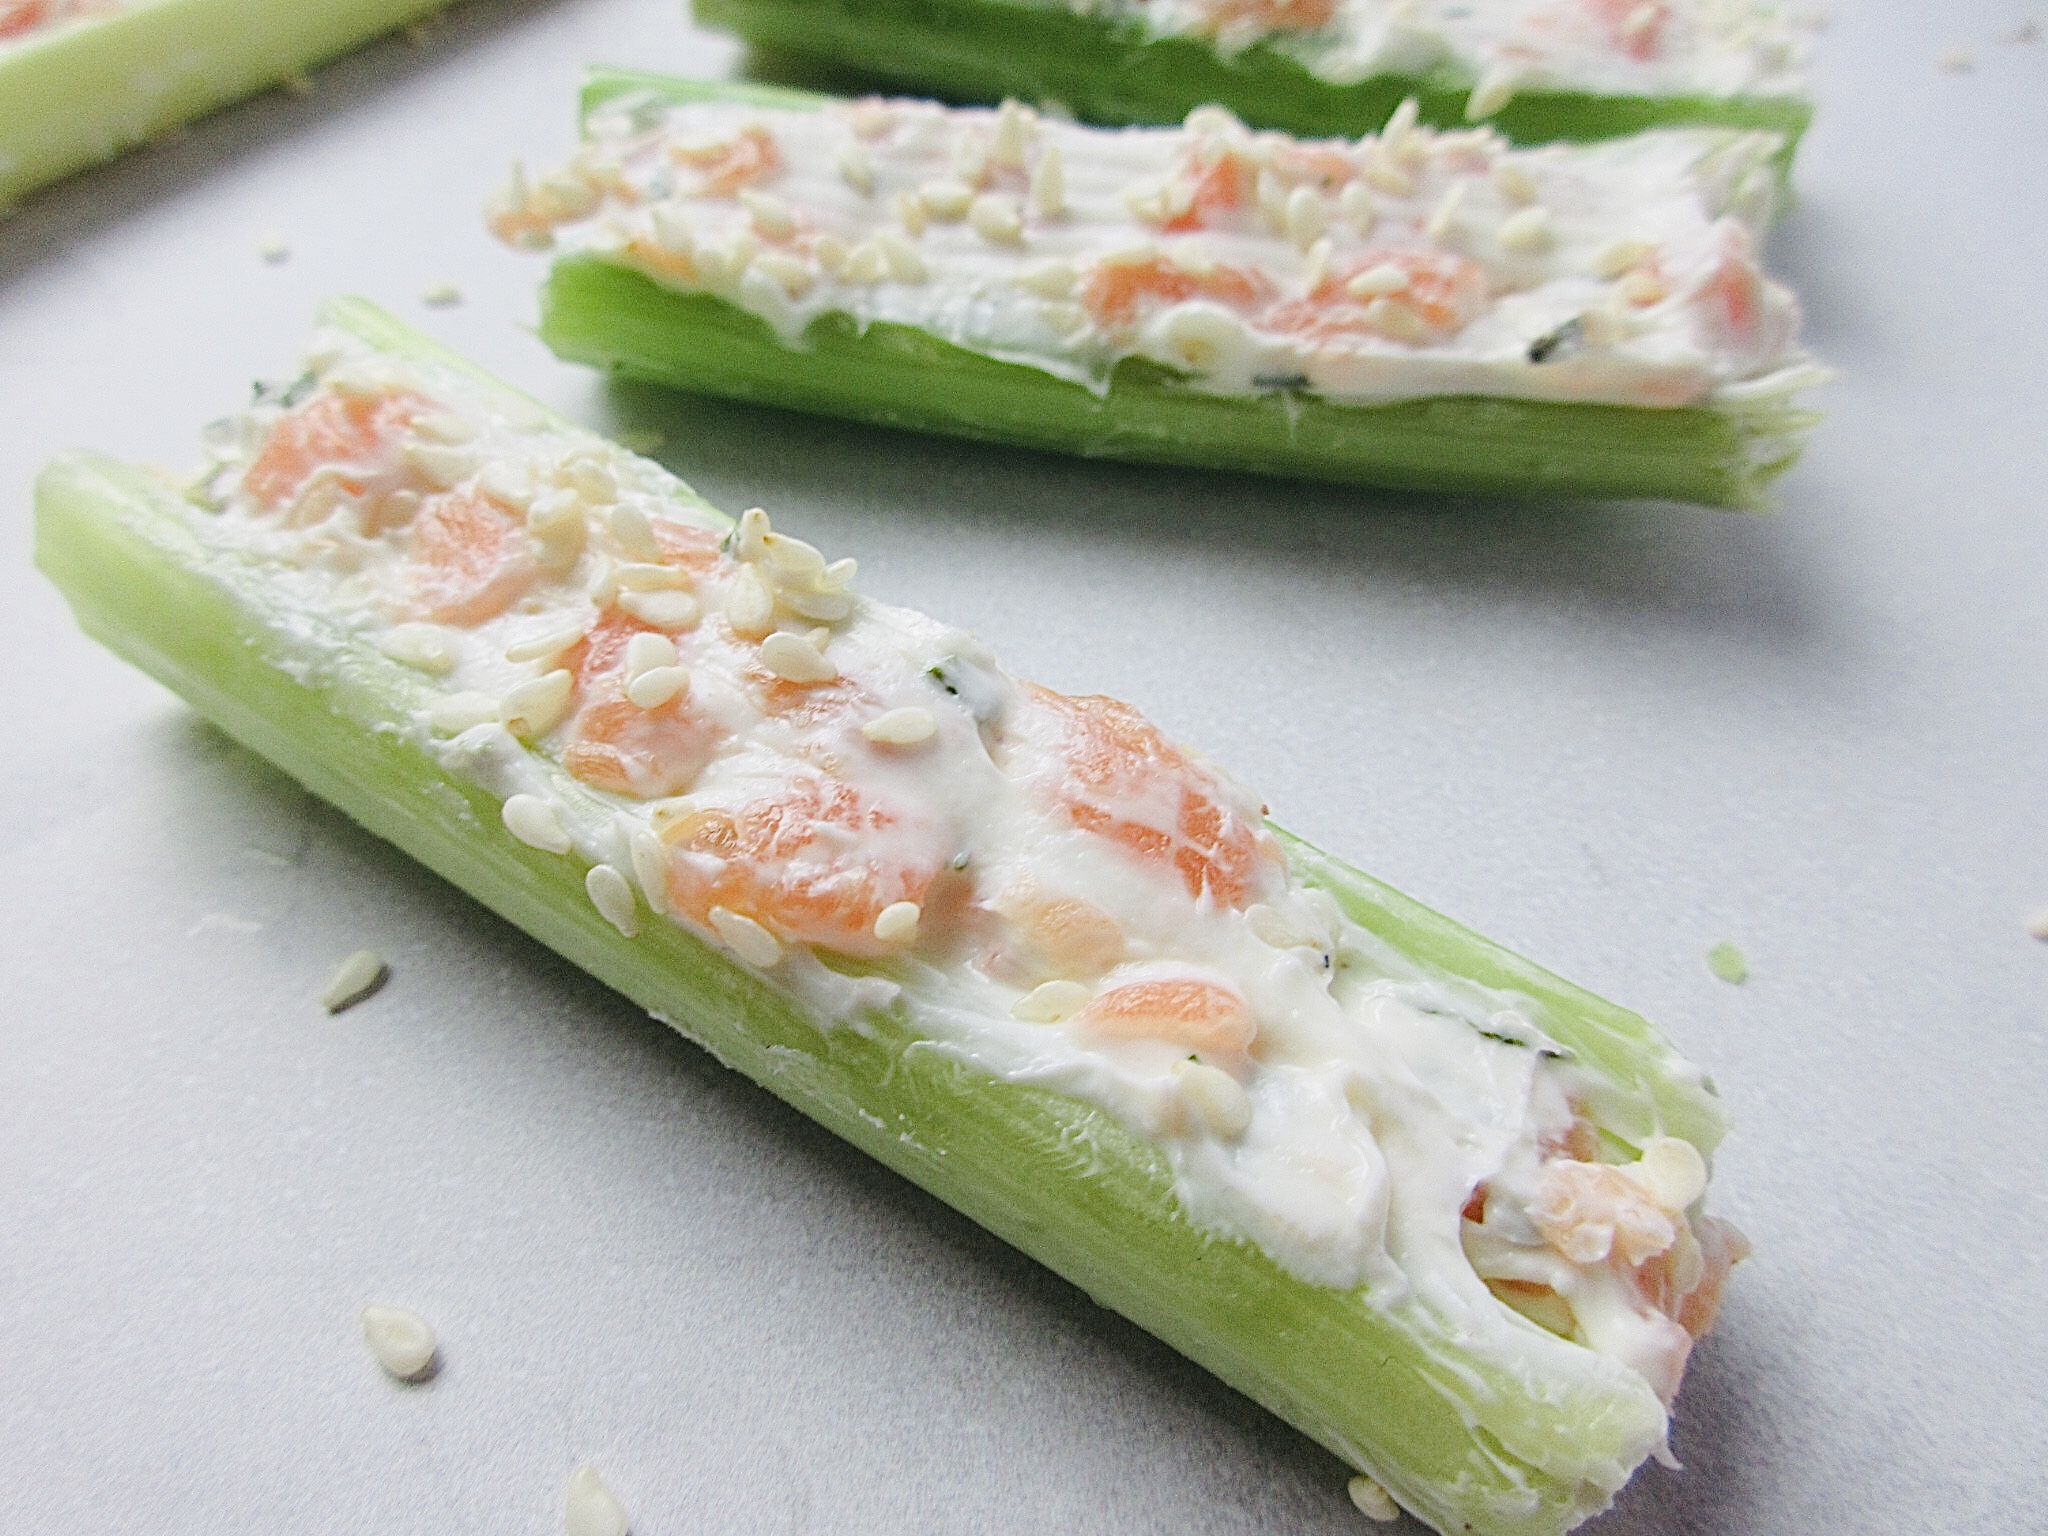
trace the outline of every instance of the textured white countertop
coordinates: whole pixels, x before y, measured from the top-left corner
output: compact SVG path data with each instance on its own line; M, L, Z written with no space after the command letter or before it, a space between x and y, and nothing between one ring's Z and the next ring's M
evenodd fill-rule
M603 385L552 360L526 331L543 265L490 244L477 209L513 157L561 158L586 61L726 74L735 46L686 27L676 0L465 5L423 49L388 41L320 72L310 97L266 96L31 201L0 228L0 639L11 659L0 787L0 1526L40 1533L555 1531L569 1470L595 1460L646 1536L701 1533L1357 1532L1335 1460L1180 1358L771 1099L299 790L82 637L29 562L30 478L50 452L78 444L185 465L196 427L290 364L322 295L364 292L588 423L662 430L664 460L728 508L760 503L832 555L859 554L864 590L974 626L1019 673L1131 699L1265 793L1281 822L1660 1024L1716 1076L1735 1116L1715 1199L1757 1243L1679 1402L1681 1474L1646 1468L1599 1533L2011 1533L2039 1526L2048 1449L2047 949L2023 925L2048 899L2048 302L2048 46L1996 43L2026 12L2007 3L1843 5L1823 47L1819 112L1773 261L1807 298L1812 345L1845 374L1771 518L1681 509L1469 505L1049 459ZM412 1305L441 1330L446 1369L420 1390L384 1381L355 1334L364 1302ZM386 991L334 1020L315 1001L339 958L368 944L393 963ZM1727 939L1750 957L1746 987L1714 980L1703 955ZM419 295L446 280L467 302L433 311ZM1973 73L1936 69L1953 44L1974 49Z

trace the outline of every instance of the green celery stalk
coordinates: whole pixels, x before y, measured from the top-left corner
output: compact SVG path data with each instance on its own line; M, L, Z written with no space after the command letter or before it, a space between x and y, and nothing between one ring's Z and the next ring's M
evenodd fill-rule
M135 0L127 8L0 47L0 208L48 182L125 151L230 101L246 96L439 8L447 0Z
M1561 497L1666 499L1742 508L1764 506L1766 486L1793 462L1817 415L1778 399L1732 406L1659 408L1459 395L1354 406L1294 391L1235 398L1203 393L1148 359L1126 359L1104 395L1026 365L991 359L914 328L880 321L861 329L844 313L822 314L791 347L760 317L715 295L681 293L602 256L572 254L555 262L543 292L540 336L559 356L655 384L877 423L1076 454L1224 469L1434 492ZM665 101L740 101L784 109L814 109L826 99L806 92L598 69L587 79L581 107L586 118L622 95Z
M1604 1506L1661 1434L1664 1412L1644 1382L1622 1367L1518 1322L1542 1348L1571 1351L1576 1370L1537 1380L1461 1350L1455 1324L1415 1296L1387 1304L1294 1278L1249 1243L1210 1236L1188 1223L1159 1150L1096 1107L1052 1092L995 1081L916 1042L900 1014L874 1013L863 1030L823 1028L781 992L675 924L656 919L630 940L601 919L583 891L584 867L495 834L498 800L444 767L404 729L433 685L316 614L283 611L257 559L207 541L206 519L161 476L82 452L55 459L37 482L36 558L89 634L180 693L216 724L363 824L784 1099L1194 1359L1389 1487L1403 1505L1444 1530L1555 1536ZM1711 1151L1723 1129L1718 1100L1642 1019L1556 978L1303 843L1284 838L1292 867L1380 940L1403 975L1471 981L1525 995L1538 1025L1600 1076L1587 1112L1623 1145L1670 1133ZM392 355L460 376L471 390L511 392L362 300L336 300L322 316ZM588 793L537 754L564 794ZM678 502L706 505L678 482Z
M1229 54L1196 37L1156 37L1134 19L1085 14L1048 0L690 0L697 21L736 32L771 58L813 75L858 76L902 90L965 102L994 102L1006 97L1062 104L1082 120L1110 125L1178 122L1196 105L1219 103L1253 126L1310 136L1357 136L1377 130L1404 97L1416 97L1423 121L1439 127L1462 127L1474 79L1446 65L1422 75L1380 74L1348 85L1323 81L1287 48L1263 41ZM1681 124L1770 129L1786 136L1786 166L1811 118L1811 105L1793 96L1641 96L1530 89L1486 121L1517 143L1599 139Z

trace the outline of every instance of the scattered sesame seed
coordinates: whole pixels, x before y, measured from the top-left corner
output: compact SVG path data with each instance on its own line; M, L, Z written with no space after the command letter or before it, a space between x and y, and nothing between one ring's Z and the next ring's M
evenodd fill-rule
M447 696L435 702L427 711L427 724L435 734L453 736L480 725L495 722L499 717L499 699L480 692L462 692Z
M1726 941L1715 945L1707 953L1708 969L1719 979L1732 985L1741 985L1749 978L1749 970L1745 956L1737 946Z
M1554 242L1551 215L1547 209L1539 205L1522 209L1503 222L1498 233L1499 243L1504 250L1517 255L1537 255L1549 250Z
M968 223L975 232L991 244L1016 245L1022 242L1023 222L1021 211L1013 198L995 194L980 194L973 199L968 210Z
M1514 71L1494 69L1485 73L1469 95L1464 115L1468 121L1479 122L1496 115L1507 106L1519 88L1520 78Z
M743 187L739 193L739 199L748 212L755 230L764 239L779 241L789 239L795 232L795 217L788 204L778 197Z
M629 1526L623 1508L602 1482L594 1466L587 1463L577 1468L570 1480L566 1497L564 1522L565 1536L628 1536Z
M753 270L763 273L778 285L789 298L800 298L809 291L815 282L815 275L809 265L800 258L781 252L767 252L756 258Z
M990 163L988 142L984 134L977 128L969 126L961 129L954 138L950 165L954 175L960 182L978 190L987 183Z
M1390 262L1380 262L1353 276L1346 284L1346 291L1354 297L1365 299L1384 297L1402 292L1408 287L1410 279L1405 268Z
M743 511L736 527L733 548L735 558L745 563L766 559L768 538L772 532L771 521L763 508L757 506Z
M279 265L289 260L292 254L291 247L280 232L272 230L260 235L256 250L262 260L268 264Z
M369 1305L360 1313L360 1323L365 1341L378 1364L393 1379L409 1383L419 1382L432 1374L437 1352L437 1341L432 1328L417 1314L405 1309L381 1305Z
M1227 1072L1200 1062L1184 1061L1176 1064L1173 1075L1183 1109L1191 1123L1189 1129L1228 1140L1240 1138L1250 1125L1253 1113L1251 1102L1243 1087Z
M638 708L652 710L666 704L688 689L690 682L690 673L680 665L650 667L632 677L625 687L626 698Z
M875 178L872 164L866 151L857 143L849 143L843 147L836 160L836 169L848 185L864 196L872 195L875 188Z
M684 630L696 624L701 616L701 604L691 592L671 588L641 591L622 591L616 601L620 610L654 628L672 631Z
M452 282L440 281L427 285L421 292L421 300L430 307L444 308L458 306L463 300L462 290Z
M1622 278L1617 289L1619 296L1628 303L1638 307L1646 307L1656 304L1668 296L1668 291L1662 281L1655 275L1647 271L1637 270L1629 273Z
M909 944L915 940L921 917L921 909L918 903L906 900L893 903L883 909L877 916L873 925L875 939L888 944Z
M446 633L440 626L424 623L402 623L387 631L377 642L380 652L395 661L429 675L442 676L453 669L455 658Z
M656 204L649 213L650 223L657 245L668 255L687 260L693 259L696 247L694 234L682 212L669 205Z
M639 930L636 898L632 886L621 872L610 864L601 863L592 866L586 873L585 882L586 891L593 905L602 917L628 939L635 937Z
M1072 263L1062 260L1052 260L1026 269L1015 281L1027 291L1046 298L1064 298L1072 294L1077 284L1078 275Z
M779 631L765 636L760 644L760 661L770 672L787 681L800 684L815 684L831 681L839 675L836 667L809 638Z
M1056 980L1041 984L1017 1000L1010 1009L1011 1015L1022 1022L1050 1024L1061 1022L1079 1012L1088 1002L1092 994L1089 988L1079 983L1067 980Z
M1432 241L1443 243L1457 231L1459 214L1469 184L1461 179L1452 183L1444 192L1427 220L1425 232Z
M1031 113L1014 99L1005 99L999 107L994 134L993 160L996 165L1008 169L1023 169L1026 145L1031 125Z
M1392 197L1404 199L1413 195L1414 189L1413 180L1403 168L1375 155L1362 168L1361 175L1371 188Z
M474 441L478 435L477 429L467 418L453 411L435 411L416 417L412 423L412 431L419 436L444 444L461 444Z
M567 716L573 698L574 678L567 669L556 669L513 686L502 698L499 709L499 721L516 737L525 741L536 740L552 732Z
M537 796L522 793L513 795L504 802L501 811L502 824L520 841L538 850L555 854L567 854L573 845L553 805Z
M1937 67L1944 72L1956 74L1971 73L1976 67L1975 55L1968 48L1957 46L1945 50L1937 59Z
M892 233L882 231L873 238L882 255L889 275L893 280L908 284L922 283L929 278L929 269L923 257L908 241Z
M1532 175L1522 166L1510 160L1504 159L1496 163L1491 173L1494 184L1508 200L1520 204L1534 203L1539 195L1539 189Z
M372 949L361 949L347 956L336 969L321 996L321 1005L328 1014L336 1014L366 999L382 987L389 974L388 968L379 953Z
M1029 177L1028 198L1032 211L1040 217L1048 218L1057 217L1065 211L1066 191L1062 152L1057 144L1049 144L1042 149Z
M1400 1519L1400 1510L1387 1489L1376 1480L1368 1476L1360 1475L1351 1478L1347 1485L1347 1492L1353 1505L1371 1520L1381 1523L1390 1523Z
M928 710L915 705L890 710L864 723L860 730L864 738L879 745L898 746L914 746L932 739L937 729L936 717Z
M1615 279L1637 266L1657 249L1651 242L1640 240L1625 240L1611 245L1601 252L1594 264L1595 275L1605 279Z
M480 465L478 455L472 449L459 445L424 442L410 442L402 452L406 463L436 488L442 490L452 489L474 474Z
M1663 1210L1675 1214L1684 1211L1704 1194L1708 1180L1707 1169L1701 1154L1690 1142L1675 1137L1654 1137L1644 1143L1637 1164L1631 1165L1637 1177Z
M1369 234L1376 221L1377 209L1370 192L1363 182L1353 181L1346 183L1339 195L1338 212L1360 237Z
M504 654L506 660L516 664L551 661L584 639L587 632L585 625L576 624L557 628L528 638L509 646Z
M955 221L965 216L975 196L974 189L957 179L927 181L919 186L918 193L921 204L930 217L943 221Z
M624 653L625 669L629 678L657 668L677 665L678 654L673 640L664 634L640 632L629 637Z
M772 969L782 959L782 946L775 936L754 919L721 906L710 909L708 920L717 935L744 963L762 970Z
M2026 921L2026 930L2031 938L2048 944L2048 907L2033 912Z
M774 623L775 600L759 573L751 566L744 566L728 586L724 607L726 620L737 637L760 640L768 634Z
M1297 186L1288 195L1284 210L1284 224L1287 235L1298 248L1305 249L1327 229L1329 218L1328 204L1315 189L1307 186Z
M849 252L840 279L849 284L869 284L879 282L887 275L888 263L886 255L876 241L871 239L860 242Z
M608 529L623 551L635 561L660 564L664 553L646 514L637 507L621 502L610 509L606 521ZM589 500L602 500L616 494L615 484L600 466L589 464L588 468L604 476L605 489L601 495L591 495L596 485L579 483L579 488Z
M909 236L916 238L924 235L928 221L928 210L920 197L915 192L904 190L896 193L893 204L898 218Z
M654 833L644 826L630 826L625 834L635 878L649 909L663 916L671 915L672 910L667 895L667 855L664 846Z

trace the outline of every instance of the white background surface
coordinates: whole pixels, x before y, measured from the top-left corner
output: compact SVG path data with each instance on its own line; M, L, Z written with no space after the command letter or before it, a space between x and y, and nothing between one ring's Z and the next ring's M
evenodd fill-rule
M728 508L761 502L832 555L859 554L865 591L975 626L1025 676L1130 698L1265 792L1283 823L1661 1024L1717 1077L1736 1117L1715 1198L1757 1242L1679 1403L1680 1475L1648 1467L1596 1531L1620 1533L2011 1532L2042 1529L2048 1448L2047 952L2022 926L2048 899L2048 644L2048 368L2048 47L1995 43L2026 11L2001 3L1843 5L1825 44L1818 115L1773 263L1807 297L1812 345L1846 374L1779 514L1457 504L1064 461L604 387L551 359L525 331L542 265L489 244L477 208L515 154L545 166L568 152L580 67L597 60L722 75L736 48L685 26L675 0L520 0L463 7L423 50L390 41L322 71L309 99L270 95L34 200L0 228L0 641L7 657L0 795L0 1526L31 1532L548 1532L571 1467L595 1459L647 1536L687 1532L1355 1532L1337 1462L1164 1348L793 1114L307 796L80 637L29 562L30 478L48 453L75 444L186 465L196 427L290 365L319 297L362 291L592 425L658 427L667 462ZM372 1299L418 1307L442 1332L446 1370L421 1390L385 1382L357 1341L355 1312ZM367 943L393 961L386 992L333 1021L314 1002L338 958ZM1703 953L1728 938L1751 957L1748 986L1713 980ZM418 295L438 280L462 286L463 308L433 312ZM1976 49L1974 74L1935 69L1952 43ZM294 249L281 267L256 256L271 228Z

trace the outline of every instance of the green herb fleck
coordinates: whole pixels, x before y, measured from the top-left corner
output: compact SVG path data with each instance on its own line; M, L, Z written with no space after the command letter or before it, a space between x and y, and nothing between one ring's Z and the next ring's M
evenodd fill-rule
M1710 949L1707 955L1707 964L1712 973L1721 980L1732 985L1741 985L1748 979L1749 969L1745 956L1733 943L1721 942Z

